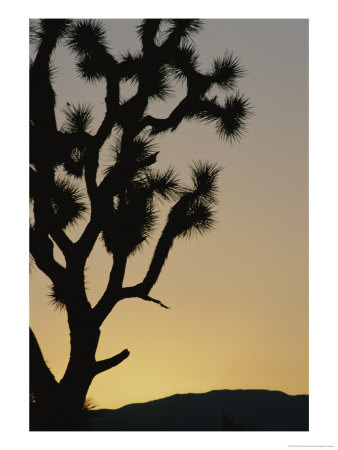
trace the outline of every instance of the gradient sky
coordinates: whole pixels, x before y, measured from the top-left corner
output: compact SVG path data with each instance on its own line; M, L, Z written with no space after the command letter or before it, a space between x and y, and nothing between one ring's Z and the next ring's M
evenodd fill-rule
M131 351L129 358L117 367L96 377L88 393L99 407L115 408L130 403L147 401L177 393L203 392L215 389L276 389L291 394L308 394L308 20L251 20L207 20L203 29L195 39L203 68L207 68L214 57L222 56L227 49L238 55L249 74L239 82L239 89L250 99L256 113L249 123L247 136L233 146L218 139L214 127L184 122L175 133L157 139L160 151L158 167L174 165L185 181L191 160L202 159L217 162L225 168L221 173L217 224L215 230L202 238L177 241L151 295L172 307L169 311L137 299L129 299L119 303L103 325L97 359L109 357L125 348ZM55 312L48 299L49 281L37 268L31 271L30 322L49 365L58 379L62 377L68 360L69 340L65 312ZM66 50L59 48L54 55L58 73L55 82L58 121L62 122L62 111L67 101L74 103L87 101L94 104L99 123L104 112L104 85L87 85L75 77L73 60ZM94 303L104 291L112 261L98 243L88 262L89 299ZM117 55L124 50L137 48L136 20L105 20L113 54ZM129 261L125 285L141 281L147 269L157 237L148 246ZM153 105L153 113L165 115L178 99L167 105Z

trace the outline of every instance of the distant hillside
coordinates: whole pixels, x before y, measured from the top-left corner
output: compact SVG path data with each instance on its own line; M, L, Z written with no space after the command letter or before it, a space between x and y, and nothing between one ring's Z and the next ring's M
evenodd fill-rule
M222 431L225 427L231 430L266 431L309 431L309 395L303 395L291 396L279 391L257 390L217 390L199 394L178 394L165 398L144 403L133 404L114 410L103 409L90 412L90 430L95 431ZM222 419L225 415L226 417L222 428Z

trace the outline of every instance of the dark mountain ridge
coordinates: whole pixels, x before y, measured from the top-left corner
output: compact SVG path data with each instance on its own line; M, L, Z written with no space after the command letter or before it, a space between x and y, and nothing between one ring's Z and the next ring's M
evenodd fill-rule
M309 395L289 395L279 391L259 390L214 390L206 393L190 394L178 394L168 397L144 403L132 404L113 410L106 409L90 411L89 416L90 430L95 431L220 431L224 430L233 431L309 431Z

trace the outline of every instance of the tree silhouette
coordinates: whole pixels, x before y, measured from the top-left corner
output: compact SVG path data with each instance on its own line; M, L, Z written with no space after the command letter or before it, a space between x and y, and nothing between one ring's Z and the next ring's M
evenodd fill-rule
M167 309L161 301L151 297L150 293L159 276L175 239L209 231L213 227L219 168L215 163L197 162L191 166L191 185L181 185L173 168L161 172L153 168L157 157L153 142L157 135L172 132L185 120L214 123L219 136L231 142L240 138L250 111L249 100L235 91L237 79L244 75L238 59L231 54L215 59L210 70L204 74L199 70L198 53L190 37L201 28L201 21L196 19L144 20L137 29L142 48L138 53L125 52L117 59L110 54L103 24L96 20L72 20L50 19L31 22L31 35L37 51L30 70L30 197L33 211L30 229L30 251L36 265L51 279L53 302L67 311L71 345L69 362L61 381L57 382L45 363L35 336L31 330L30 373L32 429L79 429L88 389L95 376L119 364L129 356L128 349L105 360L97 361L95 355L100 335L100 327L118 301L133 297L156 303ZM55 94L52 84L53 77L52 54L61 41L75 57L78 74L88 82L104 81L106 86L105 115L95 134L91 133L92 109L88 104L65 104L65 123L58 128L55 113ZM173 203L143 280L135 286L124 286L123 281L128 258L141 248L151 235L157 220L156 205L158 201L169 201ZM87 259L100 235L108 253L112 255L112 266L106 291L93 307L87 299L84 273ZM179 81L186 83L186 95L166 118L157 118L147 113L149 100L166 100L172 93L172 85ZM114 163L102 173L99 163L100 151L113 132L116 139L113 147ZM78 241L72 241L66 232L68 226L76 224L81 218L88 221ZM136 93L125 101L120 94L121 84L126 81L136 84ZM65 265L60 264L54 257L55 246L64 254ZM212 87L217 87L224 97L223 103L211 95ZM98 184L98 173L104 177Z

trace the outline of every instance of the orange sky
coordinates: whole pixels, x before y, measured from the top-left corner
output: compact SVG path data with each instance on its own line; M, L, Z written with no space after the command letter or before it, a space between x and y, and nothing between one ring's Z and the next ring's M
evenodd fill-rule
M213 389L260 388L281 390L290 394L308 393L308 22L303 20L209 20L196 41L201 55L202 67L206 67L213 57L222 56L227 48L239 56L249 73L239 84L240 89L249 97L256 113L250 121L246 137L233 146L219 140L212 126L185 123L173 134L157 140L160 148L159 167L174 165L184 181L190 161L198 159L207 159L221 164L225 169L221 172L217 228L203 238L177 241L152 295L170 306L170 311L132 298L118 304L102 327L102 335L97 358L108 357L128 347L131 356L119 366L96 377L88 394L99 407L115 408L129 403L145 401L177 393L204 392ZM31 273L30 322L50 367L58 378L62 377L68 358L68 334L65 312L55 312L48 299L48 279L33 268ZM59 68L55 88L58 98L58 120L66 102L93 101L98 117L103 111L104 88L85 85L74 77L71 59L63 49L58 49L54 60ZM111 262L98 243L88 263L89 299L95 303L105 288ZM114 55L136 43L135 26L139 21L106 21ZM125 284L140 281L146 271L156 239L130 261ZM159 114L165 114L166 105L154 106Z

